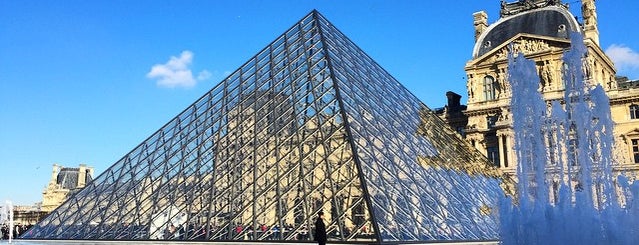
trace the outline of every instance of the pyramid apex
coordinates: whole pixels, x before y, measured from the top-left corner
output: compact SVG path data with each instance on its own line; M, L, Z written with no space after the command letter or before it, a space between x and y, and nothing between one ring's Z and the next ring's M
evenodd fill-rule
M313 9L309 14L309 15L313 15L313 18L318 18L318 16L322 16L322 15L317 9Z

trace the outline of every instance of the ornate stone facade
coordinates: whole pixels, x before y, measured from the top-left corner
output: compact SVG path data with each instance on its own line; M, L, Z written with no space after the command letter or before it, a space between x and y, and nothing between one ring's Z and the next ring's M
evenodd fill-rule
M64 167L54 164L51 179L43 192L43 200L41 206L41 211L47 213L52 211L65 201L70 194L83 188L91 180L94 171L93 168L81 163L78 168L72 168Z
M617 89L608 92L610 100L612 118L615 123L615 147L616 159L618 162L617 169L620 171L632 172L634 175L639 177L639 85L639 80L628 80L620 77L617 81Z
M32 206L14 206L14 224L19 225L32 225L36 223L45 216L46 216L47 212L41 211L39 205L34 205Z
M565 5L560 1L522 0L514 3L502 3L502 14L499 20L486 28L477 28L477 14L474 14L476 41L472 59L466 63L468 102L467 110L463 113L469 118L466 128L466 139L505 172L514 174L516 170L516 156L513 151L514 137L510 108L511 93L507 79L508 54L513 51L523 53L527 58L535 61L540 79L539 88L547 102L563 99L564 86L562 77L563 53L571 44L567 34L573 30L582 33L589 52L583 65L589 85L601 84L610 98L612 118L615 123L615 154L617 171L632 171L636 174L639 169L639 88L635 88L636 81L617 81L615 67L600 47L597 26L597 18L594 0L582 0L582 14L585 23L578 23ZM512 26L524 26L519 30ZM542 22L548 26L540 26Z

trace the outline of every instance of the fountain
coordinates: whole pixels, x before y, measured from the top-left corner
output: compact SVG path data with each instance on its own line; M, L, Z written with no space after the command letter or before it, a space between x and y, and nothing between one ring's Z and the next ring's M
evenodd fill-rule
M5 223L8 222L9 230L9 243L13 242L12 241L13 235L14 222L13 221L13 206L11 202L10 201L6 201L5 205L1 207L0 208L0 225Z
M613 126L608 98L600 84L593 88L584 81L583 61L587 50L581 34L573 33L571 37L571 49L564 54L564 82L565 86L564 105L559 101L552 101L548 106L539 92L539 78L534 61L528 60L521 54L517 55L509 54L509 78L512 90L511 105L515 135L515 150L518 160L518 193L516 197L505 197L501 204L500 211L501 236L503 244L638 244L639 237L639 181L631 183L622 175L614 177L612 171L612 158ZM615 179L618 187L614 185Z

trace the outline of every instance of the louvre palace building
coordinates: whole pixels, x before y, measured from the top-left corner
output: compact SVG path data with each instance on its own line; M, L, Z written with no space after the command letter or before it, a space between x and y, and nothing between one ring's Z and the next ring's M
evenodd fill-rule
M590 86L601 85L610 99L611 115L614 124L614 139L615 143L613 171L635 177L639 176L639 88L639 81L617 76L615 66L599 45L598 17L594 0L581 0L581 22L570 12L567 4L557 0L523 0L509 3L502 1L501 6L500 17L495 23L489 24L486 12L482 11L473 14L473 23L475 31L475 43L472 53L472 59L467 62L464 69L467 75L467 106L460 105L460 95L452 92L447 93L448 105L437 110L437 114L453 128L464 136L466 140L487 157L492 164L508 174L516 175L517 167L517 157L514 151L514 131L510 108L511 92L508 81L508 53L524 53L526 58L535 60L540 81L539 90L549 106L552 101L560 101L564 100L563 65L563 54L571 45L569 33L574 32L581 33L587 49L587 55L584 61L585 80Z

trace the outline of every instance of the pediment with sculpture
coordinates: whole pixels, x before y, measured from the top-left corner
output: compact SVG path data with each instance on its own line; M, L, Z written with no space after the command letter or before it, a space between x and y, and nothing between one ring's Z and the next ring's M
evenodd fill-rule
M512 52L525 54L526 56L531 55L551 52L555 51L559 52L563 52L564 49L570 46L570 41L567 39L554 38L536 35L522 33L517 35L490 51L478 58L470 62L469 65L473 65L492 64L496 62L507 60L508 54Z

